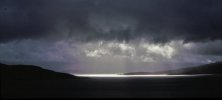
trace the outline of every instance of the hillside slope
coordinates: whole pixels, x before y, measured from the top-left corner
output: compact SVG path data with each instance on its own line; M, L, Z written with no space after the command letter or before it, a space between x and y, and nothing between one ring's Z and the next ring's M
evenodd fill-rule
M42 80L59 79L72 79L76 77L74 76L69 74L56 72L50 70L44 69L40 67L29 65L10 65L0 64L1 78L1 80Z

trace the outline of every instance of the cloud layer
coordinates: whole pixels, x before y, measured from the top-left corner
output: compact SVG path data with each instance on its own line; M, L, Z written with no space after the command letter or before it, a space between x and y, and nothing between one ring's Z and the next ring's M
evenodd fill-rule
M191 67L197 65L205 64L214 62L221 61L222 57L217 51L222 51L222 47L214 46L211 45L221 44L222 42L221 40L209 42L203 42L199 43L193 42L189 43L185 43L182 41L172 41L165 44L160 44L152 43L143 40L139 41L130 41L130 43L114 41L106 41L82 42L73 41L72 39L68 40L63 40L50 42L41 40L22 40L5 43L0 44L0 53L1 57L0 60L1 62L19 64L32 64L36 65L43 66L50 69L72 73L116 73L134 71L144 71L144 70L152 72L153 71L165 70L174 69L185 67Z
M32 64L41 66L45 66L50 69L72 73L114 73L134 71L152 71L165 70L191 66L214 62L218 61L222 61L222 49L220 45L222 44L222 0L132 0L18 0L0 0L0 62L12 64Z
M142 0L138 1L132 0L82 0L40 0L36 1L22 0L19 1L15 0L0 0L0 27L1 33L0 35L1 41L6 41L21 38L39 38L49 36L59 37L60 36L66 35L74 37L82 38L82 40L97 40L98 38L105 39L110 39L129 40L133 38L145 37L153 41L162 42L168 41L174 39L182 39L188 41L198 41L220 39L222 38L221 34L222 30L222 13L221 15L222 7L221 8L222 0L179 0L172 0L168 1L162 0Z

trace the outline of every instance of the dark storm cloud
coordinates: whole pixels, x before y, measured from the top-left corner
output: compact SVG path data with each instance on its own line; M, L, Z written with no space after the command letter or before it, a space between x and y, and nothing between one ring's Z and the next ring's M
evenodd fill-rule
M216 39L222 39L222 6L222 0L18 0L0 0L0 37L1 41L5 41L23 38L34 38L57 35L56 33L61 34L68 34L71 36L83 36L83 38L92 39L96 39L100 38L105 39L114 39L127 40L141 36L149 38L154 41L165 41L175 39L180 39L190 41L198 41ZM98 16L102 18L94 18ZM127 19L124 22L123 19Z
M58 0L19 0L21 1L13 0L1 0L0 7L0 29L1 31L0 38L4 40L20 38L31 38L43 36L48 35L51 31L55 30L54 28L58 21L67 19L69 20L69 24L73 26L73 27L78 25L81 27L82 22L81 18L82 18L80 13L84 10L83 5L79 5L79 2L83 2L85 0L64 0L66 1ZM85 7L87 4L83 3Z

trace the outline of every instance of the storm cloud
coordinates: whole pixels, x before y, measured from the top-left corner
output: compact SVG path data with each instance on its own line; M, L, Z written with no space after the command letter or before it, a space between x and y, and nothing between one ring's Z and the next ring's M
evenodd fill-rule
M193 42L185 43L182 41L174 41L168 42L164 44L158 44L147 41L131 41L128 43L124 42L112 41L107 41L81 42L73 41L72 39L68 40L50 41L40 40L29 39L25 40L18 40L0 44L0 54L1 56L0 61L9 64L26 64L42 66L49 69L71 73L111 73L116 73L138 71L147 71L151 72L164 70L175 69L186 67L191 67L203 64L211 63L221 61L222 57L221 54L222 48L219 46L222 42L221 40L214 41L210 42Z
M30 64L34 65L45 66L50 69L72 73L111 73L133 71L154 71L187 67L215 62L222 61L222 31L222 0L18 0L0 0L0 62L11 64Z
M0 7L0 26L1 34L0 36L1 40L12 40L18 38L39 38L51 35L57 35L61 36L66 35L81 38L85 40L102 39L112 39L127 40L139 37L146 37L151 40L159 42L175 39L181 39L189 41L196 41L220 39L222 38L221 34L222 30L222 13L221 0L175 0L141 0L138 1L134 0L64 0L19 0L21 1L13 0L1 0Z

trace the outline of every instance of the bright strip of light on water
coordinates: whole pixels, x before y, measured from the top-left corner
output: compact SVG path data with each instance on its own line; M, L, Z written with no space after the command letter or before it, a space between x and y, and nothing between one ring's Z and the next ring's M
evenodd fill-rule
M126 77L124 78L137 77L145 77L150 78L148 77L152 78L159 77L164 77L162 78L167 77L165 78L169 77L167 78L174 77L188 77L203 76L207 76L212 74L203 74L189 75L169 75L165 74L151 75L126 75L112 74L75 74L75 76L82 77L93 77L91 78L96 77L94 78L98 77L99 79L99 77L110 78L108 77L113 78L119 78L124 77L122 78Z

